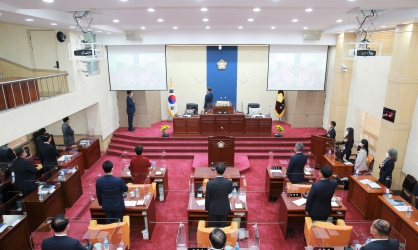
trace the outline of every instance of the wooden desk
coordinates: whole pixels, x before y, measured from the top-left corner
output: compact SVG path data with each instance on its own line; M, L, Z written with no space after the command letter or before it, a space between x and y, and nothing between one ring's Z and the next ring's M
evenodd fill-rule
M283 191L284 181L284 177L286 173L287 168L283 167L282 168L282 173L279 173L279 176L273 176L272 172L271 171L271 167L267 167L266 169L265 182L265 192L268 202L270 199L270 197L280 197ZM304 175L305 180L309 182L311 180L313 184L315 181L315 176L311 171L311 175Z
M90 141L90 145L86 147L77 146L79 147L77 148L78 152L82 153L83 157L84 167L86 169L90 169L97 160L101 157L100 144L98 139L91 139ZM80 141L82 140L86 140L88 139L84 138L80 140L75 144L79 145Z
M199 200L203 200L206 198L197 198L193 195L195 194L190 194L189 198L189 202L187 210L188 214L188 220L204 220L208 221L209 220L209 216L208 212L205 211L205 206L199 206L196 201ZM231 198L230 200L230 204L232 208L230 213L228 215L228 221L232 220L232 218L241 218L241 221L247 221L248 213L248 208L247 203L242 203L243 205L243 209L235 209L235 200ZM237 193L236 200L238 200L238 195Z
M147 218L147 226L150 240L155 227L156 221L156 213L154 196L151 194L145 205L141 206L138 205L134 207L125 207L123 215L129 215L131 221L143 221L146 216ZM105 214L101 207L98 203L97 199L93 201L90 207L91 218L105 218ZM134 187L129 188L127 198L126 196L125 201L144 199L144 195L145 194L141 193L139 198L133 197L131 200L129 193L131 191L135 191ZM142 213L145 212L145 214Z
M61 169L63 168L68 169L78 166L78 168L80 172L80 176L82 176L84 173L84 168L83 153L75 152L71 152L62 152L60 153L60 157L65 154L72 154L73 156L70 161L66 162L58 162L58 168Z
M194 116L189 118L179 117L173 117L173 135L186 136L194 136L217 135L225 135L225 130L229 136L271 136L272 117L264 118L250 118L241 113L235 114L202 114L198 116Z
M334 155L330 157L326 155L323 155L323 163L322 165L328 166L332 168L332 174L334 174L339 175L337 176L341 178L345 177L349 177L353 172L353 164L348 164L346 165L342 162L336 160Z
M305 213L305 205L298 206L291 201L293 201L301 198L299 197L288 197L287 194L282 194L280 199L279 220L279 224L284 240L287 236L288 223L293 222L291 223L298 222L302 225L304 224L304 219L307 215ZM331 216L338 219L345 219L347 209L342 203L340 207L333 207ZM337 211L341 212L343 214L341 215L338 214Z
M375 219L383 219L389 222L394 229L401 235L405 238L406 242L406 249L408 250L417 249L418 243L418 226L414 223L418 221L418 212L412 205L413 211L410 218L406 218L406 212L400 212L386 200L383 196L379 196L377 202L375 217ZM398 199L402 200L409 205L406 201L399 196L393 196L392 199Z
M164 172L160 175L156 175L157 170L158 171L162 171L160 169L162 168L158 167L155 169L151 169L149 170L150 176L150 183L155 182L157 183L157 191L156 189L157 200L160 200L160 197L158 188L158 184L162 183L163 184L164 198L165 199L161 201L164 201L167 199L168 193L168 168L165 168ZM122 171L119 177L126 183L132 183L132 175L131 175L129 167L125 167ZM159 180L163 179L162 180L162 181Z
M38 227L40 225L49 217L53 217L58 214L65 214L65 210L62 196L61 191L61 186L57 185L55 191L51 194L44 194L44 198L43 201L39 201L37 192L33 192L23 199L24 207L26 211L29 218L29 225L31 231L35 231Z
M195 168L194 176L195 184L202 184L204 179L212 179L216 178L217 174L216 171L212 171L211 168L207 167L198 167L200 168ZM232 167L227 167L223 175L224 178L228 179L232 179L233 183L240 183L240 177L241 179L240 173L238 168Z
M65 178L66 179L61 182L61 191L65 208L70 208L78 199L83 193L81 181L80 172L78 169L74 174L69 172L65 173ZM48 181L49 182L58 183L58 177L59 173L57 173L51 177Z
M0 235L0 249L5 250L28 250L32 249L30 241L30 233L27 216L25 215L4 215L1 217L0 215L0 222L5 223L9 225L16 219L20 220L16 226L6 228Z
M381 188L377 189L370 188L370 186L366 184L363 184L359 181L367 179L374 182L377 179L370 175L362 175L357 178L351 175L350 178L350 182L348 194L348 201L352 203L362 215L365 220L373 220L374 216L376 210L378 197L385 193L385 188L383 184L378 183Z

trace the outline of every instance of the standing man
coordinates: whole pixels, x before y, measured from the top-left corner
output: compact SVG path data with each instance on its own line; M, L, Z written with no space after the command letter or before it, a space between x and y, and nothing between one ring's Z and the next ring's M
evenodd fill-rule
M336 122L335 121L331 121L329 125L328 124L329 129L326 135L326 136L330 138L334 138L334 140L336 136L336 132L334 128L336 126Z
M9 163L13 161L16 157L16 156L13 152L8 146L8 144L6 144L0 147L0 166L4 163Z
M13 161L12 166L13 171L15 174L15 182L14 187L19 190L23 192L24 196L25 197L34 191L37 190L38 186L36 182L37 180L36 173L37 175L38 170L31 162L26 159L27 154L25 150L21 147L20 147L15 150L17 157L18 158Z
M71 128L69 124L70 124L70 120L68 117L64 117L66 118L63 118L62 131L64 140L64 144L67 145L73 144L75 143L74 136L74 132Z
M86 248L82 246L80 242L76 239L66 236L69 229L69 220L62 214L58 214L52 219L51 226L55 233L53 237L45 238L42 242L42 250L54 250L58 249L63 250L85 250Z
M38 149L39 151L39 157L44 170L45 175L47 173L56 166L57 166L57 159L60 155L56 148L51 144L50 145L51 139L51 135L50 137L49 133L46 133L42 136L44 143L40 145Z
M370 229L370 230L371 235L372 233L373 239L371 239L370 243L366 244L359 249L361 250L398 250L399 248L399 243L397 239L389 239L389 234L391 230L391 226L389 222L381 219L376 219L373 223Z
M107 159L102 165L105 175L97 179L96 186L96 192L99 205L100 205L105 213L106 219L108 224L119 221L122 221L123 213L125 206L124 202L123 193L128 191L128 187L121 178L113 177L113 163Z
M304 154L303 153L302 151L304 147L303 143L299 142L298 141L295 145L294 149L295 155L293 155L290 159L286 174L286 175L291 183L295 184L303 182L305 178L304 175L304 168L306 164L308 156Z
M206 187L205 204L205 209L209 214L210 227L225 227L228 214L231 210L230 204L228 196L232 191L233 189L232 181L223 177L226 167L224 163L218 163L215 167L217 174L216 178L208 182Z
M327 166L322 166L319 173L320 181L313 184L311 188L306 202L305 213L312 218L313 221L325 221L332 212L331 200L334 194L337 184L336 180L329 180L329 178L332 174L332 169Z
M151 163L147 157L143 156L142 155L143 148L142 145L137 145L135 148L136 156L131 157L130 166L130 170L134 179L134 184L143 184L149 172L149 168L151 167ZM135 178L135 175L137 175L137 178Z
M128 126L129 126L128 130L132 132L136 131L135 130L133 127L132 123L133 121L133 117L136 110L135 107L135 102L134 102L132 97L133 95L132 91L127 91L127 97L126 102L127 106L126 111L128 115Z
M212 110L213 108L213 103L212 105L213 98L213 94L211 92L212 88L210 87L208 87L207 90L207 95L206 93L205 98L204 109L207 110Z
M42 137L46 132L46 129L44 128L40 128L42 129L39 129L38 133L38 137L36 139L36 146L38 147L44 143Z

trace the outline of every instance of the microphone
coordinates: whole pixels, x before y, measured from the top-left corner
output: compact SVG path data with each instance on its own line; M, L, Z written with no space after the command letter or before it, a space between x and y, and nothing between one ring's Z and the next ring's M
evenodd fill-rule
M224 126L219 127L224 131L227 136L229 136L229 135L223 127Z

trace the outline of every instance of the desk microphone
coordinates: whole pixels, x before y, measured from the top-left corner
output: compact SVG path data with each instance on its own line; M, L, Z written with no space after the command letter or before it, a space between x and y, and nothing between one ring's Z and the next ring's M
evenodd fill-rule
M224 131L227 136L229 136L229 135L223 127L224 126L219 127Z

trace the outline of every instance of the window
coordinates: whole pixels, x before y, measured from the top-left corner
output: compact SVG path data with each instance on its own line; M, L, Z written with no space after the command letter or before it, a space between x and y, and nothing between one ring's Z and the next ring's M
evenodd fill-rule
M18 147L22 146L28 143L29 143L30 139L29 141L29 136L27 135L20 137L10 142L9 141L8 147L14 149Z
M361 131L360 135L362 139L367 139L369 144L369 148L375 150L376 150L377 146L380 129L381 119L378 117L373 116L367 113L363 112L362 128Z

